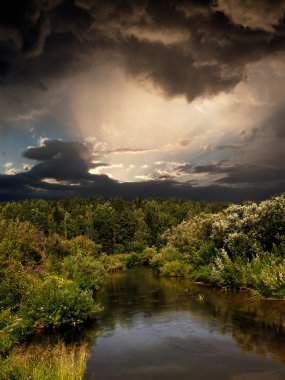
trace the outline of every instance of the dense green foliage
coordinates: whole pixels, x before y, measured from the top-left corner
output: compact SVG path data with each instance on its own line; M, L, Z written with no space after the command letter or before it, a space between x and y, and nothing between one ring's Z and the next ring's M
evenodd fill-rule
M92 253L99 252L100 248L109 254L115 253L140 252L147 247L154 245L158 247L163 244L162 235L166 230L199 213L208 213L220 211L225 207L225 203L194 202L176 199L162 200L143 199L138 198L132 202L126 202L119 198L106 201L100 198L72 198L60 201L30 200L0 204L0 220L10 220L24 222L29 222L47 236L57 236L69 240L80 237L81 241L77 241L76 246L81 246L83 250L89 249ZM87 242L81 239L82 234L88 238Z
M285 298L285 196L280 196L260 203L248 203L241 205L232 205L217 213L201 213L166 231L163 235L165 246L156 253L150 261L150 265L165 275L172 276L182 276L209 282L220 287L247 287L255 293L264 297Z

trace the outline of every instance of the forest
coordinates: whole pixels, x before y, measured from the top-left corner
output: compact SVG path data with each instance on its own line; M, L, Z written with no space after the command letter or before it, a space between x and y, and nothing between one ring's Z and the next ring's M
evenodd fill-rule
M283 300L285 296L285 196L281 195L258 203L250 202L239 204L197 202L174 199L161 200L136 198L132 203L118 198L106 201L101 198L72 198L59 201L31 200L4 203L0 204L0 363L7 378L21 379L20 370L12 359L18 343L25 341L28 336L42 329L80 325L97 318L102 308L94 299L94 295L104 284L111 272L142 266L149 267L160 276L185 277L198 282L204 282L220 288L234 288L249 292L254 297ZM66 355L70 355L66 347L59 347Z

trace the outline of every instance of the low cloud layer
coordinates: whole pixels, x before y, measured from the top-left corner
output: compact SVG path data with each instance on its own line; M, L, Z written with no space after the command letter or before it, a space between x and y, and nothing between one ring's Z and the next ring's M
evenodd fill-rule
M93 152L88 146L82 143L44 140L41 146L28 148L24 153L25 157L36 162L33 167L23 172L12 175L0 175L0 201L14 200L26 198L38 198L57 199L72 196L100 196L109 197L120 196L126 199L133 199L137 196L162 198L167 197L179 197L188 199L218 201L222 200L239 201L247 199L262 199L280 191L280 184L273 183L270 187L258 187L254 186L245 188L225 187L224 183L240 183L240 177L247 179L253 179L252 183L256 185L261 180L258 176L263 174L254 168L240 168L220 165L194 166L187 164L176 167L176 171L193 173L226 174L226 180L220 181L221 185L213 184L201 187L194 186L190 183L179 183L174 180L170 176L154 180L149 180L142 182L121 183L104 175L90 174L90 169L107 165L103 163L92 163ZM280 177L283 186L285 179L285 173L283 170ZM271 177L276 179L274 171Z
M184 174L208 174L210 182L211 180L211 176L222 175L222 177L218 179L212 179L213 183L229 184L253 186L262 184L264 187L274 184L279 184L283 190L285 183L285 169L282 167L274 167L258 165L245 164L230 162L222 162L214 164L198 165L185 164L173 169L177 172Z

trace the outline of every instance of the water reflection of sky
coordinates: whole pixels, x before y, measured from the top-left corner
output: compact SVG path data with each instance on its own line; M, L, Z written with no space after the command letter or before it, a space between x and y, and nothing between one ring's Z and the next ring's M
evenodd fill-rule
M274 326L268 326L262 304L253 303L247 307L248 298L242 301L240 294L225 294L209 289L193 288L190 293L185 294L185 283L160 279L147 272L135 272L114 276L101 296L105 301L105 313L93 328L97 331L93 339L92 352L88 364L87 380L93 377L97 380L122 379L143 380L221 380L225 379L234 380L280 380L285 378L285 367L280 360L283 352L282 344L283 332L279 334ZM257 318L257 307L261 307L264 320ZM252 311L255 319L250 320L248 310ZM202 292L204 296L200 299L196 296Z

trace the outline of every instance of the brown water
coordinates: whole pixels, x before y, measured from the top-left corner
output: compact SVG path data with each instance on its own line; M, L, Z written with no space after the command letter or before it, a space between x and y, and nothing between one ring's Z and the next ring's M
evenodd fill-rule
M86 379L107 380L185 380L285 380L285 303L281 301L259 301L239 292L227 292L192 284L191 281L158 277L149 270L134 270L129 272L112 274L106 287L98 294L98 298L106 309L100 318L92 327L85 331L85 337L91 345L91 355L88 362Z

